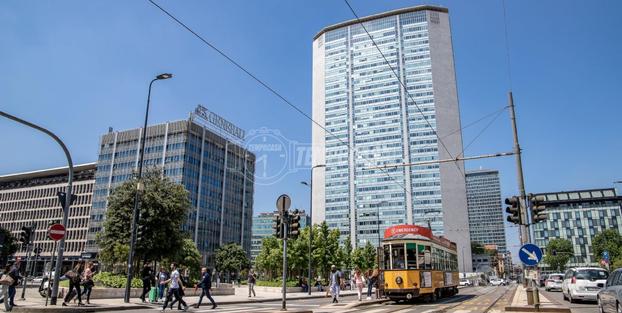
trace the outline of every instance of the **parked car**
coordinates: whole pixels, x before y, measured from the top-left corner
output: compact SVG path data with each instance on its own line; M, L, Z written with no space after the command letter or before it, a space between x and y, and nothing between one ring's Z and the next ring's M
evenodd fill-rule
M494 278L490 280L490 285L495 286L501 286L503 284L503 280L502 280L498 278Z
M564 278L564 274L562 273L553 273L555 274L550 274L545 282L545 289L546 291L557 290L562 291L562 283Z
M565 274L562 284L562 291L564 300L568 300L573 303L577 300L584 300L597 301L597 293L604 287L609 274L605 269L593 267L578 267L569 269Z
M617 313L622 312L622 269L617 269L610 274L607 280L604 288L598 293L597 298L599 309L601 313Z
M472 286L472 284L469 280L465 279L461 279L459 283L460 286Z
M545 287L545 283L547 278L548 278L548 274L541 274L539 278L538 283L539 287Z

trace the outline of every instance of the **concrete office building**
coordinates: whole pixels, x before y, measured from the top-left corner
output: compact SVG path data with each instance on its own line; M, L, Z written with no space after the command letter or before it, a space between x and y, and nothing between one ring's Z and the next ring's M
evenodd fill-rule
M57 223L62 223L63 213L57 192L66 192L68 167L67 166L27 172L11 174L0 176L0 227L11 231L14 237L18 238L23 226L34 227L33 247L42 249L40 256L42 260L50 261L55 246L54 242L47 237L47 230L50 224ZM87 242L87 232L91 211L91 206L96 167L96 163L89 163L74 166L73 192L77 197L70 209L65 244L64 260L69 261L79 260ZM25 260L26 251L23 247L14 255Z
M495 245L498 253L505 253L507 249L504 225L504 218L501 197L499 174L497 170L476 170L466 172L466 183L469 226L471 241L479 243L483 245Z
M622 197L618 196L613 188L601 189L569 191L537 194L545 197L545 201L547 220L536 224L534 228L534 236L535 244L546 249L549 240L557 238L563 238L572 242L574 255L570 260L566 267L581 266L598 266L602 256L594 255L592 247L592 242L595 235L607 229L615 229L622 234ZM556 270L547 268L547 264L541 264L542 269L548 272Z
M270 236L274 236L275 232L273 228L274 216L274 212L264 212L257 215L253 217L252 231L251 248L251 260L253 263L258 254L260 253L263 239ZM300 227L301 229L309 225L309 217L304 210L299 211L300 221Z
M205 263L214 265L214 253L217 248L231 242L238 243L250 254L251 228L253 209L254 173L255 155L243 148L241 143L235 141L224 133L220 132L198 113L207 111L210 115L210 120L223 120L219 117L212 118L212 113L199 106L189 119L148 126L144 160L145 169L156 168L163 170L163 175L178 183L183 184L190 194L191 209L181 230L189 234L196 243ZM113 189L132 177L137 170L142 128L123 131L110 131L101 138L93 200L93 207L87 247L90 251L97 251L96 234L102 230L107 206L107 197Z
M313 165L325 164L326 168L317 168L314 173L313 221L327 221L330 227L339 229L343 238L350 236L354 245L362 246L367 241L378 244L378 222L382 231L392 225L405 223L425 226L430 225L436 235L442 235L457 243L459 250L465 249L466 268L471 268L470 235L462 230L468 229L468 221L464 167L463 161L438 164L415 165L384 169L373 168L374 166L446 159L458 156L463 151L460 121L448 9L432 6L417 6L360 18L373 38L373 43L357 19L326 27L313 38L313 118L327 130L312 123L313 151Z

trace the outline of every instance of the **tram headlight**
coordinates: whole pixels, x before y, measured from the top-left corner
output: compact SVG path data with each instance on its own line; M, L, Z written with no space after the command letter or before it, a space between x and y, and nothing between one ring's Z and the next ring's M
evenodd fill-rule
M401 284L403 283L403 279L399 276L397 276L395 281L397 284Z

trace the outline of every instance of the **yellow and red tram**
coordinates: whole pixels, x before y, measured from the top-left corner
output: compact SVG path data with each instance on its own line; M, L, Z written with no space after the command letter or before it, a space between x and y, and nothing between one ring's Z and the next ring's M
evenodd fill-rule
M384 287L383 293L392 300L409 300L422 297L434 302L441 297L454 295L458 293L459 276L456 244L443 237L434 236L429 228L412 225L396 225L385 230L384 239L382 243L382 260Z

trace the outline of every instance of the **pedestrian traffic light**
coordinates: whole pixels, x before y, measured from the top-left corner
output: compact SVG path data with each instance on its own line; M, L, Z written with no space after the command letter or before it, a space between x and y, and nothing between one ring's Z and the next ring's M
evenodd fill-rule
M27 245L31 243L32 232L32 228L31 227L23 226L20 233L19 242L20 242Z
M505 200L505 204L509 205L506 209L506 213L511 214L507 217L507 221L514 224L522 224L520 212L520 201L518 197L514 196L513 197L507 198Z
M542 195L537 195L529 194L528 197L530 205L531 213L531 220L533 224L544 221L548 218L545 212L546 206L542 203L545 201L545 197Z
M288 238L292 238L295 239L299 235L300 223L300 212L297 208L290 213Z
M276 237L280 239L280 238L284 238L282 236L282 221L281 216L277 211L274 215L273 220L273 224L272 226L274 230L275 234Z
M57 195L59 199L60 205L61 203L61 208L64 208L66 200L66 193L64 192L57 192ZM78 197L74 194L72 194L71 197L70 205L72 205L75 201L77 198Z

